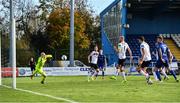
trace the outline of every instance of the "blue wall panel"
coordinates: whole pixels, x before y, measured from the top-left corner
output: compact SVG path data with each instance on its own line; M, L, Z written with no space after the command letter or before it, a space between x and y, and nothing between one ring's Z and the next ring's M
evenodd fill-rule
M108 65L113 64L115 62L117 62L118 58L118 56L117 56L113 46L112 46L105 33L103 34L102 35L102 42L103 40L102 44L102 48L104 52L104 53L106 56L108 60Z
M163 33L167 34L168 33L172 34L176 33L180 33L180 15L165 14L163 15L157 16L152 19L149 18L141 15L133 15L133 18L132 19L128 19L128 24L130 24L130 28L128 29L127 30L127 34L158 34Z

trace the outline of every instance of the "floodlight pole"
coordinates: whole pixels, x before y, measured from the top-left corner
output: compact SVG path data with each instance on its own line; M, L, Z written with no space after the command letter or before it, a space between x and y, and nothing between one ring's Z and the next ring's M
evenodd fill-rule
M122 26L121 33L125 38L126 34L126 27L123 25L125 25L127 24L126 20L127 22L126 18L127 20L127 7L125 5L127 4L127 0L123 0L121 1L122 5L122 15L121 22L123 26Z
M2 31L1 29L0 38L0 87L2 84L2 77L1 72L2 74L1 65L1 39Z
M73 67L74 65L74 0L69 1L71 2L70 16L70 66Z
M10 63L12 70L13 79L12 83L13 81L12 88L15 89L16 89L16 37L15 33L16 35L15 24L14 14L13 7L13 0L10 0Z

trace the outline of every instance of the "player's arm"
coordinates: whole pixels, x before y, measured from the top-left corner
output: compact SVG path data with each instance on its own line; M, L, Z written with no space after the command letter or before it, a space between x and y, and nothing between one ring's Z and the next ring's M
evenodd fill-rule
M52 58L52 55L46 55L46 58Z
M159 53L160 60L164 62L163 58L162 57L162 51L160 47L158 50L158 55Z
M145 52L144 47L141 47L142 54L142 58L141 56L139 64L141 65L145 57Z
M90 59L93 53L92 51L88 57L88 63L90 63Z
M114 50L118 53L119 51L117 47L118 46L114 46Z
M106 68L107 65L106 56L104 54L104 65Z
M133 58L132 56L132 52L129 46L128 47L127 49L130 56L131 62Z
M169 61L169 63L172 63L173 57L173 56L169 48L167 50Z

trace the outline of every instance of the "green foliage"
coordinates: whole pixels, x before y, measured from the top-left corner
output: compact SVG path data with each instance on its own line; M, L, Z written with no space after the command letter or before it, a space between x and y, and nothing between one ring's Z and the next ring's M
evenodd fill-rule
M49 41L49 45L48 43L49 48L54 49L52 50L67 49L67 50L69 49L70 35L70 12L68 8L59 8L51 13L48 19L48 24L49 24L46 29L47 29L47 34ZM86 33L85 35L85 30L86 26L85 24L85 20L80 14L77 10L75 13L75 18L74 22L75 28L75 55L76 57L74 58L77 58L79 54L79 51L89 48L90 42L90 41L88 37Z

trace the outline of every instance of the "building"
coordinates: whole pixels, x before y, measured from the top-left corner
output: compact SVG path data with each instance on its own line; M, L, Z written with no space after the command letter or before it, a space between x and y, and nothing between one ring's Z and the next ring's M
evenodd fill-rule
M103 49L105 54L108 58L109 62L109 65L112 64L117 61L118 58L116 52L115 54L114 46L118 43L118 39L120 35L126 36L125 37L127 42L129 43L133 50L133 56L139 56L139 51L138 53L139 48L137 42L130 42L133 40L135 41L136 36L142 35L146 37L151 45L152 46L154 45L152 41L155 37L157 35L162 35L166 37L169 35L169 39L173 39L172 36L180 36L180 5L180 1L178 0L115 0L115 1L111 3L108 7L103 10L100 15L101 21L102 46ZM173 53L177 59L178 60L180 60L180 56L178 53L180 54L180 51L177 53ZM176 43L174 45L178 47L178 44L176 40L172 40ZM175 51L173 47L171 51Z

